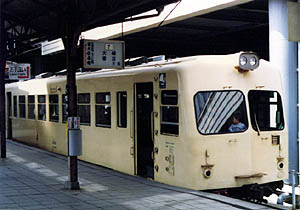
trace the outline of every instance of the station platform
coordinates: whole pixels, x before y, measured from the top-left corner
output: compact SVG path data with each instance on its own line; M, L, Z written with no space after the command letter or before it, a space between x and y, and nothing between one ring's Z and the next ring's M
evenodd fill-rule
M9 140L7 140L7 159L0 159L0 209L11 209L15 210L24 209L81 209L101 209L110 210L136 209L140 210L149 209L164 210L187 209L194 209L207 210L211 209L226 210L249 209L262 210L278 208L265 206L223 196L199 191L195 191L166 185L139 177L131 176L98 166L80 161L78 161L78 168L79 180L81 189L74 191L64 189L64 183L67 179L68 170L67 157L55 154Z

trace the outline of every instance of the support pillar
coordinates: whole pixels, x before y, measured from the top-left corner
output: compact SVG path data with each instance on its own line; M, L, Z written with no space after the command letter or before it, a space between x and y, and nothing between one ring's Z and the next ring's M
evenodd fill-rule
M76 71L77 51L77 43L79 39L80 33L76 28L76 24L69 22L65 25L65 32L66 30L65 36L63 39L65 47L66 57L67 72L68 104L68 117L78 117L77 108L77 99L76 76ZM78 181L78 165L77 156L68 156L68 165L69 169L68 180L65 184L65 188L72 190L77 190L81 188Z
M6 43L5 34L4 21L4 17L3 13L2 2L0 2L0 128L1 154L1 158L6 158L6 127L5 106L5 73L6 53L5 45Z
M298 128L297 123L297 90L298 86L297 75L297 47L296 43L288 41L288 21L287 0L269 0L269 41L270 47L269 51L270 55L270 61L278 67L280 71L282 77L283 87L283 92L284 96L283 99L286 112L285 126L288 126L289 142L289 171L293 170L298 171L298 157L297 132Z
M300 171L300 96L299 98L300 94L300 81L299 83L300 79L300 43L299 41L297 45L298 49L298 171ZM300 184L300 176L298 176L298 184ZM299 5L300 4L300 0L298 0Z

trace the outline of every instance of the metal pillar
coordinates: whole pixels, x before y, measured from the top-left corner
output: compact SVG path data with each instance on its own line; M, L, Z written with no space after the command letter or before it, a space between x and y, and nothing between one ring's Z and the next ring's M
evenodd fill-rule
M2 4L2 0L0 3L0 129L1 149L1 158L6 158L6 141L5 136L6 138L6 126L5 107L5 74L6 52L5 45L6 41L5 37L4 18Z
M65 24L65 36L63 39L65 47L66 57L67 72L68 104L68 117L77 117L77 99L76 76L76 71L77 51L77 43L79 39L80 33L79 27L72 21L70 17L67 17L67 20ZM81 189L78 180L78 167L77 156L69 156L68 158L69 176L68 174L69 180L65 184L65 188L72 190ZM71 11L72 5L71 1L68 1L69 11Z
M298 173L300 170L300 96L299 98L300 94L300 81L299 83L300 79L300 42L298 42L298 70L297 68L298 72L298 158L299 168ZM298 181L299 181L298 183L300 184L300 176L298 176ZM300 0L298 0L298 3L300 3ZM300 201L299 202L300 204Z
M297 88L298 87L297 80L297 47L296 43L288 41L288 31L287 0L269 0L269 23L270 61L278 67L280 71L282 77L284 98L284 102L286 113L286 126L288 126L289 142L289 171L294 170L298 171L297 130ZM291 175L290 180L291 182Z

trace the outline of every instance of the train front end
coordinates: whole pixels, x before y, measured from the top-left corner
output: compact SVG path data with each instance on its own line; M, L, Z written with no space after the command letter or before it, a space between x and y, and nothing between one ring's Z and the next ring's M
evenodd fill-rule
M186 139L186 160L189 164L190 178L192 188L201 190L237 188L243 190L229 191L238 194L249 193L260 198L264 195L268 195L277 188L282 186L283 180L288 178L288 138L287 125L284 115L283 97L280 74L268 61L260 60L254 53L239 53L234 55L218 56L201 56L193 62L188 63L183 67L190 70L181 71L180 75L182 87L186 92L183 100L182 109L186 110L191 106L195 108L184 113L184 127ZM243 198L249 196L245 194Z

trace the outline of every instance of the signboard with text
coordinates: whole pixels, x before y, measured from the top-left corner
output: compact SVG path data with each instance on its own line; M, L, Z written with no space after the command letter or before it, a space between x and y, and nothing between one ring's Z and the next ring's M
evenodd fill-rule
M86 69L105 69L109 68L116 69L123 69L124 67L124 61L125 57L124 53L125 49L125 43L122 41L115 41L109 40L105 41L93 40L83 40L83 68Z
M29 64L22 63L18 64L14 63L12 64L8 64L8 74L9 80L25 80L30 79L30 75L31 65Z

